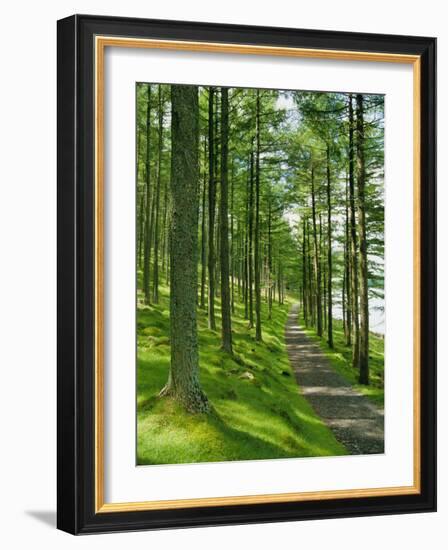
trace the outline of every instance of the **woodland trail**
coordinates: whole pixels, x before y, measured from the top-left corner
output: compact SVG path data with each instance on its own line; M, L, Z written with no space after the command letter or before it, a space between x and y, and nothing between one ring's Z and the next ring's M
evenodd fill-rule
M299 326L298 321L298 305L294 304L291 308L285 330L285 337L288 355L291 364L301 391L316 412L333 432L335 436L347 449L350 454L379 454L384 452L384 412L374 404L369 401L367 397L358 392L335 371L330 364L328 359L318 345L311 340Z

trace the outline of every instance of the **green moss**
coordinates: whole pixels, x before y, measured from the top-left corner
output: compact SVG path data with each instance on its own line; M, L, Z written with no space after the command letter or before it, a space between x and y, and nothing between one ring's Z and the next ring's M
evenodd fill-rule
M359 374L357 370L352 367L351 348L345 345L342 320L337 319L333 319L333 333L334 349L329 348L325 337L318 337L315 330L309 327L305 327L304 320L301 318L301 326L312 339L317 342L326 355L337 372L358 390L374 402L384 408L384 338L370 332L369 339L369 356L370 384L367 386L358 383Z
M138 464L160 464L299 457L345 455L346 451L301 395L289 363L284 342L284 331L289 305L274 306L272 320L267 321L267 310L263 307L263 343L255 343L255 330L249 330L247 321L243 317L243 306L238 304L232 322L234 350L234 357L230 357L220 349L220 308L217 300L217 332L207 329L207 318L205 310L198 310L198 320L201 384L212 405L212 413L208 415L186 413L176 402L167 398L157 398L167 379L170 360L169 331L169 300L167 288L162 288L158 306L144 306L139 302L137 317L138 358L137 363L137 458Z

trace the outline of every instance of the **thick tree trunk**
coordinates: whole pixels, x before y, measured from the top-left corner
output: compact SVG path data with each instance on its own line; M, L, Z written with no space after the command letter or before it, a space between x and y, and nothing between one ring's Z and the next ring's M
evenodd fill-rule
M359 298L358 277L357 239L356 226L355 201L354 161L354 128L352 94L349 97L349 193L350 215L350 255L351 277L351 297L353 330L352 337L353 341L352 356L352 364L354 368L359 368L359 315L358 302Z
M220 255L221 277L221 308L222 330L222 348L227 352L232 354L231 304L229 281L229 238L228 215L228 142L229 122L228 88L221 88L221 179L220 202Z
M170 325L171 355L171 365L168 383L160 394L174 397L178 401L190 412L208 412L210 409L208 401L200 386L199 379L199 363L196 313L198 244L198 142L199 120L198 90L197 86L173 85L171 89L172 114L171 129L172 151L172 166L171 189L172 203L170 256L171 262Z
M357 172L358 194L358 212L359 236L360 258L360 322L359 355L359 365L360 373L359 380L361 384L369 384L369 316L368 293L368 268L367 249L366 226L365 185L366 181L364 151L365 144L364 127L364 115L363 96L357 93L356 99L357 109L356 107L357 147Z
M216 189L215 176L215 166L214 151L215 147L214 124L214 88L210 86L209 90L208 113L209 117L208 124L209 170L209 183L208 196L209 200L208 209L209 220L208 235L208 327L212 330L216 330L215 311L215 245L214 236L215 214Z
M255 302L256 324L256 333L255 337L256 341L261 342L262 340L261 315L261 295L260 272L261 268L260 263L260 93L257 89L256 104L256 156L255 179L255 240L254 244L255 248Z
M327 147L327 190L327 242L328 264L327 287L327 299L328 303L327 324L328 344L330 348L333 348L333 335L332 312L333 303L332 298L332 218L331 214L332 210L331 201L331 182L330 159L330 152L328 144Z

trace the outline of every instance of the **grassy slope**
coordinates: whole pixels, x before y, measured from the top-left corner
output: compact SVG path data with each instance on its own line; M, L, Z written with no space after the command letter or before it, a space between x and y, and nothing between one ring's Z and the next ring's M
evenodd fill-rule
M326 341L325 337L319 338L313 328L305 327L303 319L301 319L301 326L312 339L317 342L330 360L333 367L340 374L358 390L364 394L377 404L384 407L384 339L370 333L369 344L370 385L366 386L358 384L358 371L351 366L351 348L347 347L344 342L343 325L341 320L333 319L333 331L334 349L330 349Z
M205 312L199 311L198 321L201 383L213 406L212 415L194 415L186 413L172 400L158 398L157 394L166 382L170 360L168 300L167 288L162 288L160 305L148 307L139 304L137 322L138 346L138 387L137 392L138 438L137 451L139 464L156 464L337 455L347 454L345 448L338 442L300 394L289 364L284 343L284 329L289 305L274 308L272 320L263 324L263 344L257 344L243 317L242 306L238 305L233 323L235 360L230 358L219 349L219 329L216 334L208 329ZM219 302L216 316L219 320Z

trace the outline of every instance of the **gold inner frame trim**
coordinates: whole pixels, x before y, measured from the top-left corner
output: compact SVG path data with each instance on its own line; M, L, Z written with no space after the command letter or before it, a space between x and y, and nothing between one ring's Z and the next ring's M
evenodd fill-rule
M420 413L421 401L420 376L421 372L420 357L420 249L421 245L420 182L421 149L420 136L421 101L420 97L421 81L421 56L384 53L312 49L186 41L128 38L109 36L96 36L94 48L95 60L95 353L95 504L95 513L121 512L268 503L292 502L419 494L421 490L421 461L420 452L421 436ZM104 56L106 47L138 48L252 55L279 56L335 60L398 63L412 64L413 68L413 280L414 320L413 331L413 386L413 485L409 486L268 494L134 502L108 503L104 502Z

